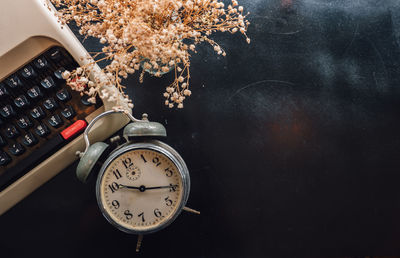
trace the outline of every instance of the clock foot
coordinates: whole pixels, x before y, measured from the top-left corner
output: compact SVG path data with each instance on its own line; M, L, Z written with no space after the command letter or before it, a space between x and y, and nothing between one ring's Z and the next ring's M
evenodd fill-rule
M142 244L143 239L143 235L138 235L137 243L136 248L136 252L139 252L140 250L140 248Z
M185 211L199 215L200 215L200 211L195 210L188 207L183 207L184 212Z

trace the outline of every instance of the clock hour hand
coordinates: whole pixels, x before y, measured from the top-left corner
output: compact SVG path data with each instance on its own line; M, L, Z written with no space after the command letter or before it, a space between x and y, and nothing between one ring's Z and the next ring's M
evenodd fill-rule
M133 189L140 190L140 187L131 186L119 184L119 188L124 188Z

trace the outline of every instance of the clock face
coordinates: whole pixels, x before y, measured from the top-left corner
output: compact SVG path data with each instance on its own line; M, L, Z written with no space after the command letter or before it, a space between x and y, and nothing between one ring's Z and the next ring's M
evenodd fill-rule
M108 165L100 176L97 187L99 202L103 212L109 221L124 231L128 231L132 233L146 233L151 231L155 231L169 223L180 209L183 198L183 189L182 176L174 162L164 154L155 150L144 148L139 148L126 151L112 160Z

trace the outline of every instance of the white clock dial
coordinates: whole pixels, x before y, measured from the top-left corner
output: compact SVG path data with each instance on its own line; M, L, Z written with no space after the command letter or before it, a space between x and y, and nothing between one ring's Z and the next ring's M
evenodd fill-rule
M144 232L151 231L161 226L169 221L177 212L183 199L182 182L182 177L176 165L172 160L162 153L151 149L141 148L126 151L117 157L109 163L101 177L99 186L101 205L111 220L126 229L138 232Z

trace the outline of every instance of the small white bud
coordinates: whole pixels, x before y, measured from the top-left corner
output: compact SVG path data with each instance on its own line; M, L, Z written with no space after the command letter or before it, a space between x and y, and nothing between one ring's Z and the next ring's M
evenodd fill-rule
M65 79L65 80L69 78L70 78L71 74L70 72L66 70L66 72L65 70L62 74L63 79Z

